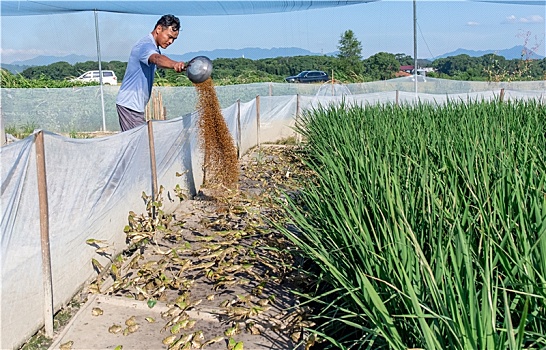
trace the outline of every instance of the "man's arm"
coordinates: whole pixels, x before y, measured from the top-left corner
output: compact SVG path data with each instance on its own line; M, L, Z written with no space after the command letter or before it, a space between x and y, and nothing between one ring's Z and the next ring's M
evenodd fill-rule
M148 60L150 64L151 63L155 64L160 68L169 69L173 69L177 72L182 72L185 67L185 63L183 62L179 62L172 60L166 56L156 53L155 53L150 56Z

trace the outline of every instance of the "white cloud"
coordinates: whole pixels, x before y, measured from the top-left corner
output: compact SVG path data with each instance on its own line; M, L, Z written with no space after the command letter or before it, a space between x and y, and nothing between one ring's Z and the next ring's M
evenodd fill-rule
M542 16L538 15L532 15L522 19L525 23L544 23L544 19Z
M479 26L479 23L478 22L470 21L465 24L468 26Z
M542 16L538 15L532 15L525 17L521 17L519 18L513 15L507 16L504 23L544 23L544 19Z

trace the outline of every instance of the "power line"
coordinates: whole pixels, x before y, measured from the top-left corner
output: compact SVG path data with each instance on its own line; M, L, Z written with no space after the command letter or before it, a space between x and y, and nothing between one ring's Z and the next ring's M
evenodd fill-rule
M433 52L431 52L427 42L426 43L426 39L425 39L421 29L418 23L417 26L421 35L422 39L426 46L429 53L434 60L437 57L431 53Z

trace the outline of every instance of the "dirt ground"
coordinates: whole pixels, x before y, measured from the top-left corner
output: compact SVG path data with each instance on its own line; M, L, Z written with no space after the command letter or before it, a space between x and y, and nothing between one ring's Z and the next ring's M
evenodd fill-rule
M169 215L150 206L147 213L130 213L126 231L130 249L113 259L112 265L104 267L97 265L98 279L85 288L80 297L84 302L68 324L57 331L50 349L251 349L309 349L312 343L303 328L312 324L307 319L310 309L298 306L298 300L291 291L313 283L300 273L290 251L292 246L275 228L273 223L283 221L277 201L289 192L297 191L297 177L302 175L303 169L294 156L295 146L269 145L255 149L240 160L240 172L238 189L205 188L193 199L184 198L175 212ZM97 248L97 254L108 254L108 242L87 241Z

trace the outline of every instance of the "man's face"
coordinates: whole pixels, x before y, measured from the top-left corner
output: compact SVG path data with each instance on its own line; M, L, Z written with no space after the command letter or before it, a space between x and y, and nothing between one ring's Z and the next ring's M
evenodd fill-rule
M159 46L164 49L165 49L170 45L177 39L179 32L177 31L173 31L171 26L164 28L162 26L158 26L156 29L156 41L158 45Z

